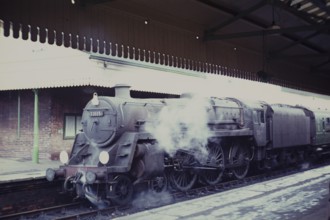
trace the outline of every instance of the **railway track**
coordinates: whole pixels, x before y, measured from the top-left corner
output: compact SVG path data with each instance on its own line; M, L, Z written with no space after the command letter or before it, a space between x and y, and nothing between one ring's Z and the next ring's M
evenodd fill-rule
M58 220L63 220L91 218L98 216L102 216L106 219L109 219L109 217L116 217L124 215L128 212L124 212L132 207L130 206L123 206L119 207L117 206L113 206L100 210L94 207L92 207L90 203L86 201L82 201L80 202L76 202L62 205L39 209L34 210L25 212L16 213L3 216L0 216L1 220L29 219Z
M291 169L273 171L268 173L264 173L256 175L252 175L242 180L230 180L230 179L213 186L200 186L185 192L178 192L174 191L166 192L162 192L159 194L152 192L144 192L137 194L131 205L127 206L113 206L103 209L98 209L94 207L89 203L85 202L79 202L37 209L30 211L26 211L0 216L0 219L44 219L42 220L51 219L56 219L60 220L69 219L108 219L133 214L138 212L160 207L164 205L173 204L184 201L226 191L233 189L258 183L278 178L297 173L302 171L301 168L289 168ZM330 164L328 160L327 162L309 167L308 169L302 169L303 171L313 169Z
M44 217L48 215L50 219L53 215L59 215L69 209L69 210L78 209L82 206L82 203L80 202L76 202L78 203L73 203L56 206L45 208L38 209L30 211L23 212L11 214L3 216L0 216L0 219L22 219L20 218L28 219L32 219L42 217L40 216Z
M72 201L72 197L61 193L62 189L62 183L59 181L49 182L44 178L36 178L36 179L2 182L0 184L0 217L12 214L26 212L30 211L49 207L65 203Z

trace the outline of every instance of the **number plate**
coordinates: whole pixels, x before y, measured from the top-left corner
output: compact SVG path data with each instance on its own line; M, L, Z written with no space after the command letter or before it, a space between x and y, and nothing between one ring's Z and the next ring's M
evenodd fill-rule
M104 114L104 112L102 111L91 111L90 114L91 117L102 117Z

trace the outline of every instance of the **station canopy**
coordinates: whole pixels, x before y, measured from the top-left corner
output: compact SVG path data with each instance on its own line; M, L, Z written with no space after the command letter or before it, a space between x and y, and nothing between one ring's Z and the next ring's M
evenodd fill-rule
M117 57L108 57L72 49L62 46L58 46L4 37L0 32L0 91L55 88L68 87L93 86L109 88L113 87L117 84L126 84L130 85L132 90L180 95L187 92L197 93L205 96L228 97L233 97L254 100L262 100L271 103L298 104L315 107L330 108L330 102L329 97L321 95L293 90L270 84L235 78L226 76L193 71L159 65L150 63L141 65L141 62Z

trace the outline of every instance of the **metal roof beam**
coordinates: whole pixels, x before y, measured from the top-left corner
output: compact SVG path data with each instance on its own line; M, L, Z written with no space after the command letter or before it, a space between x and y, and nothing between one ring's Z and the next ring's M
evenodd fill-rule
M78 6L83 7L91 6L99 4L101 4L112 1L114 0L71 0L71 3Z
M194 0L200 3L209 7L217 10L221 12L223 12L231 16L235 16L239 13L238 12L220 5L213 2L209 0ZM261 24L258 20L252 19L248 17L242 17L241 19L255 26L256 27L261 28L259 27L266 28L266 25L262 23Z
M297 10L296 8L289 6L283 2L278 0L274 0L274 6L281 8L289 12L299 18L303 20L308 23L312 24L316 24L318 23L309 17L314 15L308 15L305 13Z
M320 34L321 33L323 32L321 31L316 31L318 32L314 32L314 33L307 36L299 39L277 50L272 51L271 54L278 54L288 49L290 49L290 48L300 44L304 42L307 42L307 40L312 38Z
M310 1L314 3L314 5L315 5L321 9L322 10L329 14L330 14L330 10L326 5L326 1L322 0L312 0Z
M260 2L253 6L248 9L245 10L239 13L233 17L228 19L225 21L217 25L216 25L212 28L207 29L205 32L206 34L210 34L215 32L228 25L244 17L254 11L268 4L268 0L261 0Z
M325 52L327 53L320 53L316 54L316 53L311 54L307 54L291 55L283 55L283 54L270 57L272 59L289 59L293 60L309 58L315 58L330 57L330 52Z
M312 66L311 71L314 71L321 68L322 67L330 63L330 57L328 60L316 65Z
M323 70L321 71L315 71L310 73L312 74L316 74L316 75L328 78L330 78L330 70Z
M217 40L232 39L237 38L252 37L266 35L282 34L287 33L291 33L308 31L317 30L323 30L330 29L330 24L316 24L318 25L313 25L301 26L285 28L275 29L267 29L258 31L244 32L233 33L217 35L210 35L206 36L207 40Z
M233 11L233 10L220 5L213 2L209 0L195 0L202 4L214 9L215 9L230 15L233 16L237 15L237 12ZM247 17L244 17L240 19L243 20L255 26L255 27L262 28L264 29L268 27L266 24L262 23L259 21L258 20ZM301 45L309 49L319 52L324 52L324 50L323 49L311 44L307 42L303 42L305 43L301 43ZM298 38L284 33L283 36L284 37L290 40L295 42L295 41L299 40ZM209 40L206 34L204 37L205 42L206 41Z

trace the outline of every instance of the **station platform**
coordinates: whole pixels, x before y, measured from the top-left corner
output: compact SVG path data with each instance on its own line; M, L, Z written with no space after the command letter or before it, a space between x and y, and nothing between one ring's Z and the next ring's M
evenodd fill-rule
M212 219L241 220L262 220L266 219L279 220L290 220L294 219L305 220L328 220L329 194L330 170L330 166L320 168L276 179L211 195L192 200L165 206L118 218L121 220L143 220L147 219L170 220L181 220L185 219L194 220ZM151 204L154 202L140 200L138 205L145 204ZM152 199L161 199L155 197Z
M222 219L231 220L242 219L253 220L257 219L288 220L294 219L305 220L328 220L330 211L329 194L330 172L330 166L315 169L284 177L252 185L183 202L148 210L131 215L117 218L121 220L164 219L169 220L198 219ZM21 159L3 158L0 157L0 182L7 182L39 178L43 178L47 168L55 168L59 167L61 163L59 161L41 160L37 165L30 160ZM162 200L162 194L155 197L151 197L139 198L139 201L133 201L133 204L139 204L139 208L145 204L148 209L151 203L159 204L159 200ZM170 196L166 194L163 196ZM156 199L158 201L151 201Z
M61 165L60 161L44 160L40 160L38 164L35 163L30 160L17 158L1 158L0 156L0 182L6 182L24 180L39 178L41 178L45 177L45 173L47 168L56 168L60 166Z

